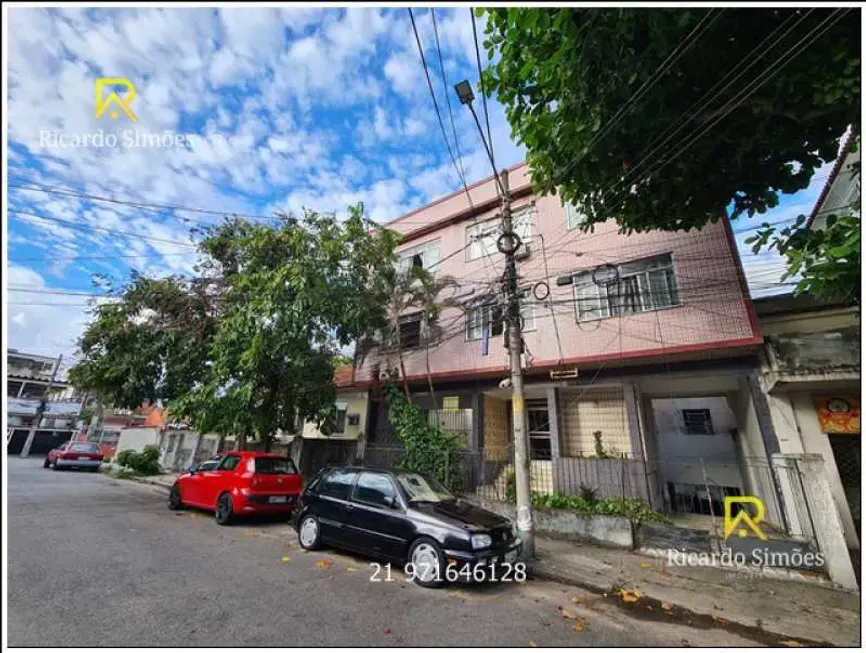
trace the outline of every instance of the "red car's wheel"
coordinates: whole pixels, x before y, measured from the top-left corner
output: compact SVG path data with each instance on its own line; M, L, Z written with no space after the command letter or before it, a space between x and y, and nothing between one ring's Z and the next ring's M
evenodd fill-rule
M215 514L215 520L218 525L226 525L230 523L233 513L233 507L231 497L229 493L225 492L218 499Z
M50 464L50 460L46 457L43 464L43 468L49 468L51 463Z
M169 494L168 503L168 508L171 510L181 510L184 506L181 499L181 493L179 484L175 483L172 487Z

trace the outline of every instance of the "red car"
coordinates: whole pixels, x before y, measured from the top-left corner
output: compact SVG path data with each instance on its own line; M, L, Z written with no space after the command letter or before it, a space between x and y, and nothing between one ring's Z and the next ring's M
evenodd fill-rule
M216 522L223 526L239 515L260 514L282 514L290 516L302 491L302 479L291 458L274 454L230 451L221 455L215 465L213 459L193 467L179 476L170 490L168 506L172 511L188 506L214 511Z
M56 470L67 468L85 468L94 472L98 471L103 461L103 455L98 444L86 442L74 442L68 441L48 452L43 464L44 469L52 466Z

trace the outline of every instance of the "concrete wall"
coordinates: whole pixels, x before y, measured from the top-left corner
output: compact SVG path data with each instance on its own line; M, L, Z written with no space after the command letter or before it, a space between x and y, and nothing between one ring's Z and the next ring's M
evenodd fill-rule
M737 422L726 397L699 397L651 400L655 426L661 473L665 482L670 482L703 485L705 472L711 485L733 487L744 487L737 451L737 442L731 433L737 429ZM683 409L706 409L710 411L714 432L711 436L686 434L682 414ZM696 462L702 460L703 464L686 464L687 460Z
M151 427L145 428L122 429L120 433L120 438L117 443L115 451L115 456L126 450L132 450L138 452L143 451L144 447L148 445L158 446L160 439L160 429Z
M574 511L544 508L533 508L533 515L535 532L553 537L582 541L628 549L634 549L631 521L627 517L604 515L585 516ZM516 509L512 504L481 500L473 500L478 504L487 509L514 520L516 516Z
M347 415L344 433L325 436L316 428L315 424L308 422L304 424L302 435L304 439L315 439L322 438L355 440L364 435L364 430L367 422L368 396L367 391L359 391L354 390L338 390L336 400L337 404L346 404L346 411ZM358 425L348 425L348 415L359 415Z

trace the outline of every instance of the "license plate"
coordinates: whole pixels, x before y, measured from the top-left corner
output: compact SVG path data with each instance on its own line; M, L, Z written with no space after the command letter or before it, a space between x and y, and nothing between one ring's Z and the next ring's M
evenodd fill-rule
M272 496L268 499L270 503L286 503L288 499L288 497L284 496Z
M78 460L89 460L91 459L87 456L80 456L79 455Z
M505 562L512 563L516 561L518 557L518 550L514 548L514 550L507 552L505 556Z

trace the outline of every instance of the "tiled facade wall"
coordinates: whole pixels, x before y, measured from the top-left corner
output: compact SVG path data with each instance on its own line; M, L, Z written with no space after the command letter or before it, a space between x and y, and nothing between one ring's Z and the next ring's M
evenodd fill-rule
M568 390L560 393L562 405L563 457L596 456L594 432L601 431L603 446L608 453L631 454L631 442L629 437L627 417L622 388L613 387L584 390Z
M711 224L699 231L619 234L615 222L604 223L588 234L567 227L566 212L557 196L538 197L530 195L515 200L515 210L531 205L533 238L530 243L530 257L517 264L521 282L530 285L545 280L549 283L551 305L535 305L535 329L523 334L536 366L553 365L561 358L574 361L641 357L685 347L711 350L724 343L750 345L758 341L738 276L738 265L723 223ZM667 309L580 323L576 322L573 286L556 286L556 276L590 270L607 263L622 263L670 253L676 276L681 305ZM499 216L495 206L472 219L448 225L416 238L412 235L428 224L443 220L468 207L465 193L448 197L388 225L408 235L402 249L440 239L438 274L456 277L460 288L450 291L464 303L484 294L503 271L504 257L497 252L470 261L466 248L466 231L470 224ZM442 311L441 322L447 337L441 345L431 347L429 362L433 379L462 374L499 373L507 368L507 355L500 336L491 338L488 355L483 355L481 340L466 340L464 311L451 307ZM427 375L424 349L403 353L407 375L422 380ZM355 377L361 381L370 380L373 365L397 364L395 357L373 351ZM492 180L469 190L476 206L496 197ZM511 188L515 193L528 184L525 166L511 172ZM560 339L553 337L555 320Z
M484 417L484 440L485 454L488 459L495 460L506 459L510 440L507 408L508 402L485 394Z

